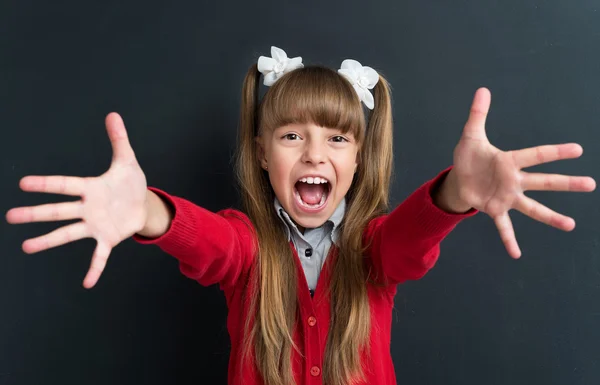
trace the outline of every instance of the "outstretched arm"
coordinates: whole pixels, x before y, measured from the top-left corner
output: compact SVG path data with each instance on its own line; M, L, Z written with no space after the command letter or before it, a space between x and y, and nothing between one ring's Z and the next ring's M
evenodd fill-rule
M182 272L204 284L219 282L224 285L233 285L243 268L247 267L252 256L251 227L249 220L241 213L229 210L216 214L203 209L183 199L171 196L159 190L147 187L146 178L131 147L123 120L117 113L111 113L106 116L106 128L113 150L113 158L109 169L101 175L92 177L79 177L58 175L46 176L29 175L22 178L19 185L23 191L50 193L82 197L76 201L12 208L6 214L6 220L13 224L81 219L40 236L25 240L21 248L27 253L36 253L85 238L93 238L97 241L88 272L82 284L86 288L92 288L98 281L105 268L113 248L126 239L132 236L141 243L155 243L181 261Z
M376 268L391 283L399 283L406 280L420 278L434 265L439 255L439 244L450 231L462 220L480 211L489 215L494 221L509 255L514 258L519 258L521 254L508 213L509 209L515 209L536 220L565 231L571 231L575 225L574 220L550 209L525 195L526 190L588 192L595 190L596 182L590 177L523 172L523 168L564 159L578 158L583 151L580 145L573 143L540 146L512 151L502 151L490 143L485 133L485 122L489 109L491 96L487 88L479 88L476 93L461 137L453 152L454 165L423 185L389 215L374 220L368 229L367 236L372 237L370 255Z

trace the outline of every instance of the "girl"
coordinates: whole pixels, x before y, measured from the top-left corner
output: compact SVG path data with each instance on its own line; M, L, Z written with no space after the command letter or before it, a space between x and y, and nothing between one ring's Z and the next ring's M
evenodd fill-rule
M419 279L433 267L440 253L440 243L459 222L481 211L492 217L509 254L516 259L521 255L507 211L513 208L539 221L566 231L574 229L574 221L523 195L525 190L594 191L594 179L523 172L522 168L582 155L582 148L576 144L548 145L514 151L501 151L487 140L484 126L490 103L490 93L485 87L476 91L470 114L454 153L454 164L426 182L390 213L386 213L392 162L392 120L389 85L374 69L346 59L338 71L318 66L304 67L301 57L288 58L284 51L272 46L272 57L262 57L250 67L243 85L237 170L246 213L231 209L212 213L186 200L148 185L129 143L122 119L115 112L107 115L106 126L114 154L110 169L99 177L28 176L19 181L22 190L81 196L81 201L15 208L7 212L8 223L78 219L82 220L23 243L24 252L34 253L86 237L96 238L97 244L83 287L90 288L97 283L113 247L131 236L141 244L154 244L178 260L182 274L206 286L218 283L225 294L229 310L227 324L231 340L228 384L331 384L397 384L390 352L391 312L398 283ZM258 96L261 75L269 89L260 101ZM365 115L361 102L369 109Z

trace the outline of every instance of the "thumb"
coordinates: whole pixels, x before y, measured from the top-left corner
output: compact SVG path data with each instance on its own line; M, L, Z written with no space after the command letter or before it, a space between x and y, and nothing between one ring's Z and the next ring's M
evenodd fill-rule
M107 131L113 150L113 162L129 162L135 159L135 155L133 150L130 145L126 129L122 119L120 115L114 112L107 115L105 122Z
M491 101L491 93L487 88L481 87L476 92L471 107L468 119L463 130L463 136L473 139L488 140L485 131L485 125Z

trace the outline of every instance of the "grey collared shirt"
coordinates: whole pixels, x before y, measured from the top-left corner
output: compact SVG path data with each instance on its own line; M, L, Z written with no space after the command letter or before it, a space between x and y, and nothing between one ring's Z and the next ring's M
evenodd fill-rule
M276 197L274 204L278 215L285 225L288 241L292 241L298 253L299 258L302 264L308 285L309 290L315 290L318 279L330 248L332 244L337 243L339 236L339 226L344 216L346 207L345 198L341 200L331 217L321 226L317 228L306 228L303 235L296 225L277 199Z

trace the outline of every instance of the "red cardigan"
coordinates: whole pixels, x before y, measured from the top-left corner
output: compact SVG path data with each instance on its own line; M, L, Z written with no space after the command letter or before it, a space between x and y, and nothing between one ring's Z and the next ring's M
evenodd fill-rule
M365 230L365 238L372 238L371 246L365 257L375 271L384 274L390 284L383 289L367 284L371 311L372 326L370 339L372 350L370 360L363 356L363 366L368 379L367 384L388 385L396 384L395 371L390 352L392 313L397 284L423 277L435 264L440 252L440 243L460 221L477 213L475 209L463 214L451 214L440 209L432 202L432 193L450 169L452 165L421 186L390 213L373 219ZM172 195L153 187L149 188L175 207L175 214L169 230L162 236L151 240L134 234L135 241L144 244L154 244L178 260L181 273L205 286L218 284L226 297L228 310L227 326L231 342L228 385L264 385L253 365L245 363L240 376L240 352L244 322L248 311L247 303L241 299L247 286L254 258L251 248L251 221L242 213L232 208L213 213L186 200ZM300 319L294 332L294 339L305 356L304 360L292 349L297 385L323 385L322 371L325 347L329 328L330 306L326 288L336 248L333 244L321 273L313 298L311 298L301 263L295 250L291 244L298 273Z

